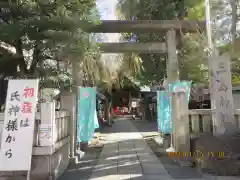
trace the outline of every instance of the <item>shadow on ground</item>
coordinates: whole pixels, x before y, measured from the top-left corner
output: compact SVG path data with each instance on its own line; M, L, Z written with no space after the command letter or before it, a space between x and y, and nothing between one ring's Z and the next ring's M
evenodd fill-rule
M104 146L113 147L113 151L105 153L102 152L100 156L101 149L97 148L94 148L83 156L79 163L75 164L70 164L68 170L57 180L89 180L87 179L95 180L106 179L121 180L125 179L140 180L158 180L162 179L166 180L175 179L198 179L202 178L196 169L187 167L181 167L174 163L167 155L162 147L155 146L151 143L147 142L150 146L153 151L145 149L149 147L144 148L140 148L133 146L142 140L143 139L138 139L133 135L131 138L129 135L128 139L116 142L106 141ZM133 123L138 130L131 132L129 127L123 127L124 123L124 119L118 119L112 127L105 127L100 130L102 134L119 133L124 133L145 132L152 132L156 129L155 122L148 123L135 121ZM132 148L129 148L129 144L133 144ZM166 176L166 171L168 172L170 176ZM158 162L160 159L161 163L152 163L154 162ZM118 149L115 151L115 147ZM150 156L149 157L149 152L150 151ZM157 155L156 157L154 153Z
M142 123L145 126L140 125L133 131L131 132L147 132L145 133L152 132L157 133L158 129L157 122L155 121L148 121L142 120L136 119L138 120L132 120L132 122L135 122L135 126ZM119 117L115 119L112 127L104 126L103 126L95 132L99 132L107 134L107 133L111 133L116 130L116 133L121 133L128 132L129 134L129 127L119 128L116 126L114 126L115 122L123 121L127 119L123 117Z

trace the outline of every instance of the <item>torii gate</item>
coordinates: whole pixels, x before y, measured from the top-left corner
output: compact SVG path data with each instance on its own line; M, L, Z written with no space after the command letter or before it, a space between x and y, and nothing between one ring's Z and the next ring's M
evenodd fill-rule
M205 31L206 27L206 21L188 20L119 20L106 20L97 25L88 27L85 31L92 32L113 33L136 32L166 32L166 42L159 42L137 43L132 42L116 43L104 43L100 44L100 47L103 52L110 53L139 52L137 53L156 53L167 54L167 82L170 83L179 80L179 75L177 53L177 35L181 33L193 33ZM209 66L211 82L211 100L215 106L212 115L214 130L214 135L232 134L237 131L233 128L236 124L234 118L229 117L233 115L232 98L231 72L230 69L230 58L227 54L221 55L215 54L209 57ZM173 98L173 107L172 116L175 121L179 118L179 110L183 110L181 103L179 108L176 102L178 100ZM218 86L223 86L224 83L228 88L224 94ZM188 128L188 115L181 115L187 118L185 121L187 123L185 129ZM222 106L224 100L230 105ZM219 68L226 73L219 74ZM220 111L224 111L225 115L221 115ZM178 123L176 125L182 126L184 124ZM212 78L213 74L215 74L215 78ZM215 88L219 89L217 92Z
M83 30L90 33L113 33L136 32L166 32L166 42L154 42L142 43L128 42L120 43L122 42L110 43L101 43L100 48L103 52L108 53L121 53L128 52L151 53L156 53L167 54L167 80L169 84L175 81L179 80L178 64L177 53L177 34L181 32L184 33L193 33L201 31L205 31L205 21L198 21L194 20L190 21L182 20L134 20L130 21L126 20L105 20L97 25L93 25L89 24ZM178 123L178 129L184 128L184 130L189 131L188 122L188 114L187 104L183 105L179 104L179 100L177 97L173 97L173 107L172 116L174 121L176 122L180 119L185 119L185 124ZM183 151L188 152L190 148L188 137L185 137L181 140L180 145L183 143L187 144L180 150ZM225 128L226 129L232 129L227 127L221 126L220 123L215 121L214 125L218 132ZM79 75L79 71L78 66L73 65L73 76L78 77ZM71 138L72 146L72 151L74 148L74 138ZM187 111L185 114L179 115L179 111ZM75 85L79 85L78 79L75 79ZM173 132L175 139L178 133L175 131ZM220 57L219 56L215 56L213 62ZM211 71L216 65L210 64L211 66ZM74 131L74 122L72 126ZM225 79L229 80L229 76ZM229 123L233 123L233 119ZM184 133L189 135L189 132ZM228 67L224 68L228 70ZM222 104L219 101L218 104ZM215 70L218 68L216 66ZM230 93L231 88L229 88Z
M179 79L178 68L177 49L176 34L180 32L187 33L193 33L198 32L205 29L205 21L201 21L175 20L118 20L104 20L98 25L88 26L85 31L93 33L113 33L136 32L166 32L166 42L153 42L143 43L127 42L105 43L101 43L100 48L103 52L108 53L122 53L127 52L150 53L156 53L167 54L168 59L167 62L167 70L168 82L170 83Z
M150 53L156 53L167 54L167 82L170 83L179 80L178 60L177 55L177 34L182 33L195 33L200 31L205 30L205 21L196 21L174 20L150 20L152 21L144 20L122 21L116 20L105 20L101 24L87 28L86 31L94 33L113 33L136 32L166 32L166 42L153 42L143 43L127 42L105 43L100 43L100 48L103 52L108 53L123 53L127 52ZM187 98L184 102L177 94L173 95L172 108L172 117L174 125L173 128L173 142L175 150L179 151L186 152L190 151L189 132L188 107ZM185 134L183 137L180 133L179 129L183 129ZM181 104L177 103L181 100ZM180 111L182 112L180 115Z

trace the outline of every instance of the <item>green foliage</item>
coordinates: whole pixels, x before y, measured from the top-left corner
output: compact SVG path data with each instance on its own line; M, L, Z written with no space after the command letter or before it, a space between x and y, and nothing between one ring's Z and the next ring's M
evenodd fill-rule
M121 14L125 19L130 20L134 17L136 17L136 19L147 20L145 19L160 20L158 19L164 20L173 19L177 17L180 18L184 17L185 13L184 5L184 1L180 0L145 0L139 1L135 0L131 1L125 0L119 0L119 3L118 8L120 13L121 11Z
M99 51L98 46L94 43L89 41L89 34L82 31L82 29L85 25L84 21L95 23L99 23L100 18L96 9L95 0L81 0L55 1L45 0L43 1L27 0L21 1L0 1L0 24L0 73L4 76L23 77L40 77L46 80L55 74L55 80L57 81L62 79L60 74L62 74L61 69L56 64L63 64L74 61L82 65L85 72L93 79L99 75L99 62L97 62L99 55ZM68 78L69 83L71 80L69 72L63 76ZM50 77L49 74L53 73Z
M192 20L190 19L196 20L196 19L200 20L204 20L205 18L205 0L201 0L195 1L189 0L185 1L187 0L183 1L185 2L185 6L188 7L188 12L187 19Z
M109 67L104 71L100 71L102 72L101 79L98 83L100 83L98 85L103 88L110 93L111 93L113 88L116 89L126 86L132 86L133 85L132 81L129 85L129 81L126 81L126 79L131 79L136 76L140 72L141 68L141 60L139 57L132 53L129 54L119 55L111 57L112 56L104 56L106 61L109 62ZM111 64L110 66L110 61L113 61L117 66L116 68L112 69Z
M125 19L129 20L133 19L142 20L159 20L186 19L204 19L204 0L197 1L189 0L184 1L180 0L144 0L140 1L134 0L131 1L127 0L119 0L118 9L118 14L121 19ZM180 66L180 75L182 79L193 79L197 81L204 80L205 74L205 69L201 63L206 59L204 56L204 44L202 39L199 43L198 40L202 38L202 36L199 32L197 35L182 35L181 40L184 43L181 43L183 47L180 50L179 56ZM166 57L160 54L139 54L139 56L142 60L142 64L141 73L137 75L136 79L143 85L150 85L159 84L163 79L166 75ZM136 42L144 42L165 41L165 33L158 32L160 33L136 33ZM124 38L129 40L133 34L124 34ZM195 46L191 46L192 43ZM199 72L199 68L201 69Z
M204 35L196 34L187 34L183 36L182 42L182 46L179 52L179 63L180 75L180 79L185 80L191 80L195 82L199 82L203 83L208 81L208 60L207 55L204 51L204 48L207 47L207 43L206 38Z

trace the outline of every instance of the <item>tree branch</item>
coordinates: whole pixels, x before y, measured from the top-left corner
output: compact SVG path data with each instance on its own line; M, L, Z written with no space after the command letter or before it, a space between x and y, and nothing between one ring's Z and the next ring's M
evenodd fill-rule
M29 71L31 73L35 73L35 69L37 68L37 64L39 63L40 59L40 55L41 51L40 48L40 44L37 40L34 45L33 58L32 62L30 66Z

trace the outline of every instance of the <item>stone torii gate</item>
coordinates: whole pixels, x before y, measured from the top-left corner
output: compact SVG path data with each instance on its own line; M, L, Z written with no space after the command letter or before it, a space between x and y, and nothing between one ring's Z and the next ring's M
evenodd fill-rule
M153 42L143 43L127 42L105 43L100 43L100 48L103 52L108 53L124 53L128 52L149 53L156 53L167 54L167 70L168 82L170 83L179 79L178 69L177 48L177 40L176 36L181 32L184 33L195 33L205 29L205 21L201 21L171 20L134 20L130 21L126 20L104 20L98 25L89 26L84 30L92 33L115 33L138 32L166 32L166 42Z
M159 53L167 56L167 80L169 84L179 79L178 67L177 48L178 43L177 40L177 35L181 33L195 33L201 31L205 31L205 21L166 20L135 20L131 21L111 20L106 20L97 25L88 24L83 31L91 33L113 33L136 32L161 32L166 33L165 42L153 42L143 43L127 42L105 43L100 43L100 49L106 53L121 53L128 52L151 53ZM174 145L175 150L183 152L190 152L189 133L188 104L185 97L177 96L180 94L175 94L172 99L173 105L172 118L175 123L173 127L178 127L173 129ZM214 99L215 103L220 106L216 106L216 110L223 112L230 112L227 114L232 114L227 106L225 109L218 107L223 105L221 97L227 96L230 99L232 89L230 81L231 81L231 75L229 63L222 59L231 59L224 56L214 55L209 58L210 60L209 66L211 71L210 76L212 82L214 81L218 82L220 78L219 72L225 72L224 75L220 73L224 78L224 83L227 84L229 88L223 92L210 91L215 95L210 98ZM70 125L71 129L71 145L70 156L73 157L76 150L75 144L76 140L76 136L75 132L76 128L76 101L75 97L78 93L78 87L81 86L81 78L82 74L79 70L79 64L74 61L72 65L73 77L76 78L72 80L76 90L73 94L75 94L73 98L67 94L64 96L75 106L68 109L71 113L72 111L73 120ZM213 124L217 132L221 132L222 128L231 132L231 128L220 123L214 114L222 115L212 110ZM225 121L229 124L234 124L234 119L228 120ZM212 89L222 88L213 83ZM216 97L220 97L220 100L216 101ZM231 104L231 100L227 101Z
M96 26L89 27L85 30L92 33L110 33L141 32L161 32L166 33L166 42L153 42L143 43L127 42L105 43L100 43L100 48L103 52L108 53L124 53L128 52L149 53L159 53L167 56L167 81L169 84L175 81L179 80L178 60L177 55L177 35L181 33L195 33L201 31L205 29L205 21L196 21L174 20L150 20L152 21L144 20L122 21L118 20L107 20ZM173 127L173 142L175 150L181 152L190 152L189 132L188 103L186 97L182 97L177 94L173 94L172 103L172 117L174 126Z

